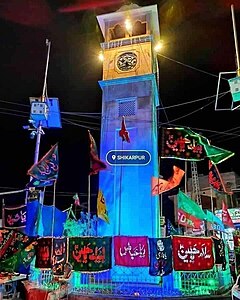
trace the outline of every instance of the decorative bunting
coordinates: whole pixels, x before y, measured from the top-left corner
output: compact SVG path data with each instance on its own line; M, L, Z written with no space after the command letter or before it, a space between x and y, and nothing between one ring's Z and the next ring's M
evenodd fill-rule
M173 261L174 271L201 271L213 269L214 263L213 246L213 242L211 238L205 237L196 237L176 236L172 237Z
M173 269L172 268L172 244L171 237L166 237L168 238L149 238L150 252L150 265L149 274L153 276L165 276L171 273Z
M115 236L114 239L114 250L115 264L118 265L126 266L131 267L138 267L149 266L149 257L148 242L148 238L144 236L140 237L136 236L137 237L123 236Z

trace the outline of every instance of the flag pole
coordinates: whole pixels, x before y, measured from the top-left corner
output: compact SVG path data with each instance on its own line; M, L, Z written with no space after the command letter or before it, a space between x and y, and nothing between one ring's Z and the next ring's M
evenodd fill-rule
M74 212L74 213L76 217L77 208L75 203ZM75 200L74 199L74 201L75 201Z
M44 102L46 97L47 81L47 75L49 62L50 50L51 43L47 38L46 41L46 45L48 49L47 54L47 59L46 63L44 81L42 94L41 101ZM40 145L41 136L43 133L42 129L42 125L41 120L37 129L36 140L35 152L34 157L34 164L38 163Z
M214 212L213 199L213 192L212 187L210 187L211 195L211 199L210 197L211 201L211 210L213 214Z
M120 230L121 232L120 228L121 218L121 209L122 193L122 164L120 167L120 176L119 185L120 183L119 190L119 197L118 212L118 235L120 235ZM123 139L122 141L122 151L123 149Z
M234 6L232 3L231 8L232 19L233 25L234 38L235 46L236 55L237 71L237 75L240 76L240 66L239 57L238 46L237 35L236 28L235 19L234 10Z
M87 225L87 234L90 235L90 217L91 207L90 209L91 201L91 193L90 195L91 187L91 175L88 175L88 210Z
M185 160L185 193L187 193L187 160Z
M54 236L54 232L55 218L55 206L56 200L55 202L56 198L56 179L54 183L53 199L53 206L52 219L53 217L52 222L52 237Z
M39 123L36 129L36 139L34 157L34 164L37 164L39 157L40 144L41 140L41 135L44 134L42 127L42 121L39 121ZM42 94L41 99L42 102L44 102L46 97L47 83L47 77L49 61L50 54L50 50L51 42L47 39L46 38L47 53L47 57L45 69L44 81ZM28 190L26 191L25 204L26 204L28 200ZM30 177L30 181L31 181L33 177L31 175Z

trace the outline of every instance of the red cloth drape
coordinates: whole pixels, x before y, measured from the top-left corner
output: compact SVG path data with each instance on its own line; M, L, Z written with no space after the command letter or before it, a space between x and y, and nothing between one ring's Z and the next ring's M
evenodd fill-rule
M212 239L207 237L195 237L177 236L173 236L172 240L173 256L173 263L175 271L199 271L208 270L212 269L214 264L213 243Z

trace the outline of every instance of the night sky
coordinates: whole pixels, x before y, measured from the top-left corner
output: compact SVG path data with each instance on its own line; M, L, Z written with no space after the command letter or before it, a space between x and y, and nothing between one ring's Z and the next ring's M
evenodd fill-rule
M113 12L120 8L127 1L104 1L10 0L2 0L0 6L0 71L1 75L0 88L0 104L1 154L0 192L19 190L23 189L28 181L27 170L31 167L34 157L35 139L31 140L27 131L21 127L28 124L30 110L29 97L40 97L42 94L47 53L46 38L51 42L50 57L47 80L47 96L59 98L62 124L62 129L47 129L42 137L39 156L43 156L55 143L59 142L60 170L57 184L56 205L60 208L67 208L73 201L72 196L78 191L81 203L86 203L88 187L88 141L87 130L90 130L98 145L100 141L101 107L101 89L98 83L102 76L102 66L97 57L100 50L100 43L103 39L97 23L96 15ZM240 176L239 149L239 110L230 111L231 101L230 93L220 99L219 106L215 111L215 99L219 72L236 71L235 51L232 19L230 5L234 5L237 32L240 36L240 1L214 0L209 1L195 0L166 0L162 1L133 1L140 6L158 4L160 31L164 47L159 57L159 81L161 106L159 112L159 126L187 126L208 138L213 145L235 152L235 156L219 165L219 171L236 171ZM24 194L7 196L1 196L6 202L23 201ZM96 197L98 176L94 175L91 179L92 198ZM201 172L207 172L207 161L198 165ZM48 203L52 202L52 189L48 187ZM230 89L223 79L222 92ZM228 80L237 75L224 75ZM163 166L162 172L167 172L167 168ZM86 113L92 113L87 118Z

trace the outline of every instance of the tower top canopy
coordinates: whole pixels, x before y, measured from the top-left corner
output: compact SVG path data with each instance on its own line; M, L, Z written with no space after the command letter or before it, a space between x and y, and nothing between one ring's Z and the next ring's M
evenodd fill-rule
M106 14L98 15L97 18L100 27L105 41L108 41L112 39L109 32L118 25L122 26L127 18L134 22L139 21L147 24L147 30L144 34L152 35L154 40L160 40L159 22L158 17L158 12L157 5L153 5L141 7L136 4L130 4L128 5L123 5L120 9L115 12Z

